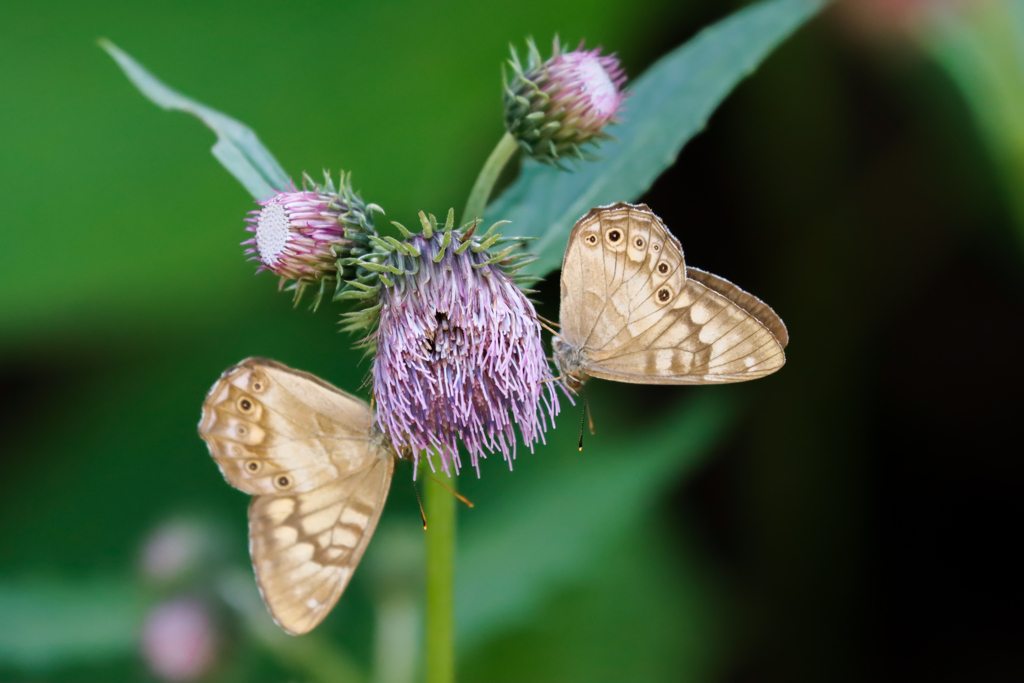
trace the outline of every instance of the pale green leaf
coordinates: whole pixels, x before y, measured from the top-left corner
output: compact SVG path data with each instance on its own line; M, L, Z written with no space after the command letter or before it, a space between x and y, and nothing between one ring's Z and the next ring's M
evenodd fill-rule
M118 64L132 83L152 102L167 110L178 110L194 115L215 132L218 138L211 151L215 157L258 201L272 197L276 190L283 190L289 185L289 178L275 158L260 141L252 129L232 118L191 99L168 87L125 52L108 40L104 39L99 43Z
M63 665L102 661L111 658L132 656L135 652L147 602L140 587L129 582L109 580L79 581L75 582L55 579L35 579L16 581L0 581L0 666L34 671L49 670Z
M921 26L921 36L924 47L948 73L964 98L1003 176L1009 202L1015 212L1019 229L1024 237L1024 195L1019 191L1024 178L1024 42L1024 0L1007 0L1006 2L980 3L959 8L955 11L936 11Z

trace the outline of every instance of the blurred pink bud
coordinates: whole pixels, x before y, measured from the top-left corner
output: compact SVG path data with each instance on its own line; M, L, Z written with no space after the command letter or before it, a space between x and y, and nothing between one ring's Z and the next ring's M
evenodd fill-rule
M152 532L146 540L143 547L140 561L142 573L148 578L160 581L173 581L190 572L201 564L204 554L211 550L212 543L208 531L198 524L185 521L172 521L162 525Z
M879 38L907 36L935 14L956 10L969 4L973 0L845 0L837 4L838 15L848 27L865 36Z
M158 605L147 617L143 628L142 641L142 654L151 671L160 679L166 681L194 681L206 675L215 664L218 647L218 638L209 609L203 601L190 598L178 598Z

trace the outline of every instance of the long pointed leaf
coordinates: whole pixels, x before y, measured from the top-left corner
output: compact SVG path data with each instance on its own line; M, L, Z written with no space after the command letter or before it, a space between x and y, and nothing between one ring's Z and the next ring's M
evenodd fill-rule
M104 39L98 43L118 64L132 83L151 101L166 110L178 110L194 115L216 133L218 139L212 149L213 155L258 201L272 197L276 190L283 190L288 186L289 178L275 158L260 141L252 129L232 118L183 95L164 84L127 53L108 40Z

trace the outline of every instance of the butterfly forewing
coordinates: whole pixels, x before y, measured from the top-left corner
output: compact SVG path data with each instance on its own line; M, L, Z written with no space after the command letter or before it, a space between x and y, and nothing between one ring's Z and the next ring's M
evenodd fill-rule
M621 203L592 210L573 227L563 265L560 316L562 342L582 352L584 373L598 377L636 383L709 383L743 381L775 372L784 362L783 348L789 339L782 321L765 304L724 279L686 266L680 244L646 206Z
M654 315L658 309L652 298L658 285L679 288L685 280L685 267L682 251L677 241L667 232L653 213L622 203L593 210L577 223L571 234L562 273L561 332L564 340L575 346L590 349L601 349L636 335L655 323Z
M372 432L370 408L362 401L311 375L266 359L248 359L226 371L205 400L199 431L229 484L256 496L250 506L250 549L262 595L278 623L290 633L306 633L325 617L344 589L373 532L387 496L396 457Z

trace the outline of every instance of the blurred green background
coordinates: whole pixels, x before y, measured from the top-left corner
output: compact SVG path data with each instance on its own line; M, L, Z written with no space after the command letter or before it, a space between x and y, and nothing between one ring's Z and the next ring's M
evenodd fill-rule
M568 408L546 447L520 454L513 474L495 457L459 484L477 507L462 510L457 571L460 678L469 681L996 681L1024 679L1018 546L1024 488L1019 431L1024 295L1022 269L1024 139L1024 12L1019 1L992 1L920 26L913 19L932 4L852 0L812 21L737 90L645 198L683 242L689 263L727 277L768 301L787 322L792 340L783 372L747 386L681 388L587 385L598 433L577 453L579 409ZM500 68L510 42L585 39L618 52L631 75L742 3L685 0L522 2L503 8L472 2L4 2L0 8L0 423L4 437L0 511L0 680L155 680L142 651L142 625L169 601L186 599L208 618L214 650L208 681L408 680L418 658L422 540L409 468L400 468L377 538L340 605L313 637L286 639L269 626L248 571L244 495L226 486L195 432L202 397L223 369L249 355L269 356L354 391L369 367L336 331L338 309L300 310L240 256L248 194L209 156L212 134L188 116L159 111L136 91L94 41L108 36L170 85L251 125L289 172L349 169L362 196L387 208L388 218L415 225L415 212L461 207L476 172L501 133ZM540 285L541 314L557 317L557 275ZM179 558L182 569L160 573L159 558Z

